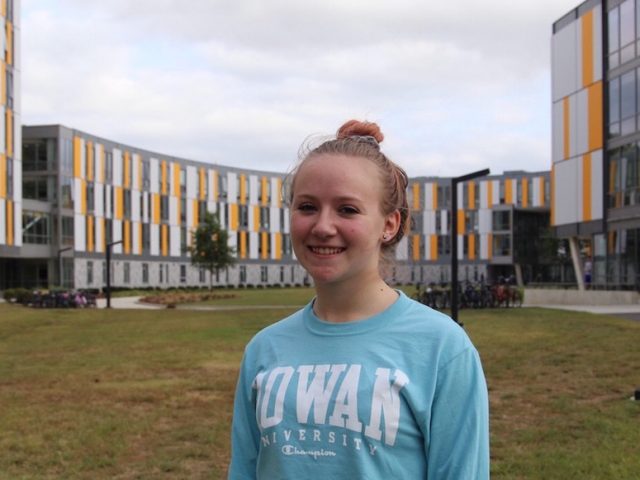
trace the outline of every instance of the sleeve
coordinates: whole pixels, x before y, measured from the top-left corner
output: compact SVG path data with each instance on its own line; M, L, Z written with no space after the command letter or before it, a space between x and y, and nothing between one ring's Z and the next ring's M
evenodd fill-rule
M429 443L426 447L429 480L459 480L463 479L478 480L488 480L490 475L489 460L489 415L487 386L477 350L470 346L439 369L435 395L431 415L431 423Z
M231 459L228 480L252 480L257 478L256 470L260 436L256 416L256 390L254 386L254 379L248 371L248 365L252 364L247 360L247 352L242 361L236 389L233 414L231 440Z

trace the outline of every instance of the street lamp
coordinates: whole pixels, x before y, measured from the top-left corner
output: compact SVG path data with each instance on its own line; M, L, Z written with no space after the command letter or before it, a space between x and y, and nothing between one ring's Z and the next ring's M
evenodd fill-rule
M457 184L479 177L486 176L491 172L488 168L451 179L451 212L450 216L451 220L451 294L451 318L463 327L463 322L458 322L458 259L457 236L458 232L457 213Z
M111 248L116 245L124 243L122 239L117 241L111 242L106 244L106 304L106 308L111 308L111 270L110 266L111 258Z
M65 248L58 250L57 256L58 258L58 283L60 287L63 287L63 277L62 273L63 269L62 260L62 253L73 249L73 247L65 247Z

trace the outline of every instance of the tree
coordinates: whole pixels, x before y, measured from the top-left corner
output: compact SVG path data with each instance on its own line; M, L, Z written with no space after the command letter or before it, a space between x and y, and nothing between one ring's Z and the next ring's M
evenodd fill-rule
M236 260L234 256L235 250L228 245L228 234L220 225L217 218L214 214L207 212L203 221L193 233L191 245L188 249L191 255L191 264L210 271L210 289L212 288L213 274L234 264Z

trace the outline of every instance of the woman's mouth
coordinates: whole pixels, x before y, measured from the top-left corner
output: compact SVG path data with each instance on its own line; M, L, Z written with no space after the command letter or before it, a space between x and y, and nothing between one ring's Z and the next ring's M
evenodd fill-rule
M346 250L345 248L341 247L319 247L309 246L311 247L307 247L311 250L312 253L320 255L333 255L338 254Z

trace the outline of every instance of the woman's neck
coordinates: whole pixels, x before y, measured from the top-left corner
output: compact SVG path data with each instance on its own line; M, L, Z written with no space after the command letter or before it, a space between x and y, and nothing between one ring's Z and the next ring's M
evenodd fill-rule
M321 319L330 322L345 322L365 319L383 311L396 301L398 297L397 292L386 284L379 276L368 281L357 280L357 285L333 284L316 285L316 299L314 303L314 312Z

